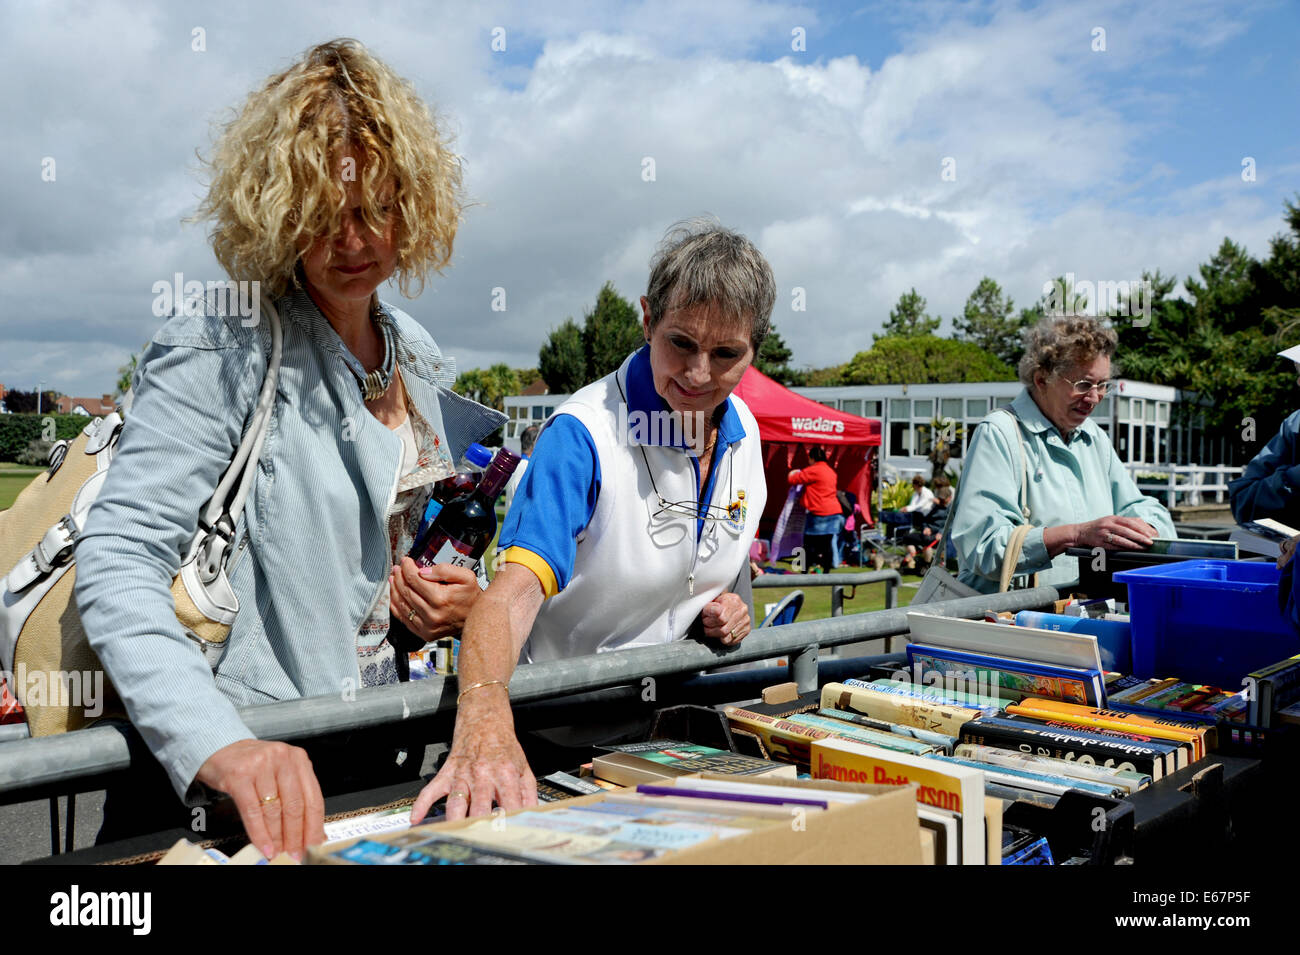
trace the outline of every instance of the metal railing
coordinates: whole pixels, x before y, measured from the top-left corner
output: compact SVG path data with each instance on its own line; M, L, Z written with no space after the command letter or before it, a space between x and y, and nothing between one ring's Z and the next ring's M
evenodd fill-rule
M1127 463L1126 467L1139 489L1145 492L1155 492L1164 497L1166 506L1172 508L1177 504L1179 495L1184 497L1183 504L1191 506L1201 505L1209 495L1213 494L1216 503L1224 503L1229 481L1241 475L1244 469L1239 466L1213 465L1146 465L1139 463ZM1163 475L1166 479L1162 481L1139 480L1139 474L1152 475Z
M510 697L516 705L666 677L686 675L724 666L789 656L789 675L804 693L816 687L818 649L908 633L907 608L896 608L755 630L740 644L730 647L690 640L520 666L510 682ZM96 779L123 771L150 759L134 729L122 724L91 727L62 735L0 742L0 804L104 788ZM240 708L240 717L257 738L292 741L372 728L455 712L457 691L456 677L433 677L415 682L358 690L351 699L330 695ZM923 606L925 613L967 618L982 616L984 612L1036 608L1050 604L1059 595L1053 586L970 597Z
M886 587L886 609L897 608L897 590L901 583L901 575L895 570L874 570L837 574L761 574L753 580L752 587L789 589L831 586L831 616L838 617L843 615L844 589L873 583L884 582Z

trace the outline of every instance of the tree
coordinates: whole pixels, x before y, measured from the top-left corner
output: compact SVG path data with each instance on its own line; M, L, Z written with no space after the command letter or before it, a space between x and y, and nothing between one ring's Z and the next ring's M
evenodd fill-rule
M817 369L813 369L803 373L803 385L811 387L824 387L837 386L843 384L843 374L848 365L843 364Z
M552 330L539 351L538 362L539 371L550 392L557 394L571 394L588 382L581 329L570 317L556 329Z
M570 318L549 334L539 353L538 368L551 393L569 394L617 369L628 355L639 347L644 339L638 310L618 294L611 282L607 281L600 290L594 307L585 314L581 328Z
M968 298L961 316L954 318L954 338L975 344L1009 365L1017 362L1023 351L1022 335L1026 323L1035 320L1035 310L1022 309L1019 316L1013 316L1014 305L1012 300L991 277L984 276Z
M118 369L119 376L116 387L116 397L119 402L132 386L135 373L138 366L138 355L133 353L129 358L128 362Z
M519 380L520 389L526 389L530 386L543 378L537 368L528 368L526 369L513 369Z
M1009 381L1016 377L1012 368L972 343L925 335L921 336L891 336L878 340L871 350L857 353L844 369L840 382L847 385L872 384Z
M806 374L789 366L793 354L773 325L769 330L754 360L754 366L761 372L779 383L787 386L805 384Z
M507 395L517 394L521 388L518 377L514 370L504 363L498 363L485 370L479 369L472 369L458 375L453 390L480 403L499 411L504 410L503 398Z
M9 413L36 413L38 409L38 400L36 391L7 390L3 401ZM56 402L62 393L52 390L47 390L41 393L39 404L39 412L44 413L55 414L56 410Z
M521 389L518 377L514 370L504 363L498 363L485 370L473 369L459 374L452 390L462 395L501 412L504 410L504 397L518 393ZM500 444L502 439L501 429L499 428L482 443L489 444Z
M941 325L941 318L932 318L925 311L926 299L913 288L908 292L903 294L884 325L882 332L873 336L873 340L877 342L888 337L913 337L933 334Z
M611 282L606 281L599 292L594 308L584 316L582 338L586 363L587 381L594 381L617 369L631 352L635 350L645 341L638 310L618 294Z

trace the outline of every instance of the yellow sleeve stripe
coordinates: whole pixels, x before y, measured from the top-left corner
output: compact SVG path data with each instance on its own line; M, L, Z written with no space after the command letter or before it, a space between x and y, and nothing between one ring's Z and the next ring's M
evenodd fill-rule
M505 553L503 560L507 563L515 563L527 567L536 575L542 587L546 599L558 594L558 587L555 574L546 560L533 552L518 546L511 546Z

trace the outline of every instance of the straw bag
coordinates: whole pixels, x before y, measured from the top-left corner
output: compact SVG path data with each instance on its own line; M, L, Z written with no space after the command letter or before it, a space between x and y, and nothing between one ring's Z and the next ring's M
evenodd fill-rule
M11 509L0 513L0 568L7 568L0 611L0 660L13 692L25 709L31 735L40 737L75 729L102 715L122 715L121 707L102 673L102 665L88 643L74 602L74 548L88 513L106 478L124 422L116 412L91 422L73 442L59 441L50 452L50 468L20 493ZM239 606L226 572L237 518L251 487L273 409L281 352L281 330L278 313L265 297L260 306L269 320L272 344L266 375L244 437L214 493L199 514L197 530L171 588L178 620L214 669L219 661Z
M1028 503L1028 459L1022 427L1016 414L1009 408L1002 409L1015 420L1018 433L1022 476L1019 486L1018 503L1023 523L1016 526L1011 533L1003 558L998 592L1005 592L1010 589L1026 538L1035 526L1030 522L1030 509ZM941 534L940 552L931 565L911 604L916 605L976 595L980 592L957 580L944 566L943 554L946 550L949 530L957 503L955 496ZM1037 586L1038 574L1030 575L1029 586Z

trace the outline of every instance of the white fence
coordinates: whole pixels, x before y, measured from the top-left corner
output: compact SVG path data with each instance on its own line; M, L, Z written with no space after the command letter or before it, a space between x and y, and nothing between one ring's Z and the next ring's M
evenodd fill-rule
M1163 498L1167 508L1179 504L1193 506L1209 503L1212 494L1214 503L1226 503L1228 483L1242 474L1244 468L1224 465L1187 465L1165 466L1129 463L1125 465L1140 490Z

